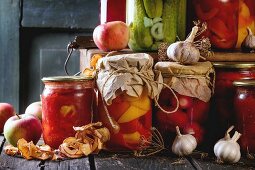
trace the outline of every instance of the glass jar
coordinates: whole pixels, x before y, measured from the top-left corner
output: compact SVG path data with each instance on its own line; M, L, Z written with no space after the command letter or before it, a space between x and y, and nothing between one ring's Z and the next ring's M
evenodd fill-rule
M255 63L249 62L251 63L233 62L216 62L212 65L214 65L216 73L215 88L215 93L213 98L214 100L214 107L211 108L213 108L215 113L218 115L218 119L220 123L222 131L223 135L228 128L228 127L235 123L233 114L234 112L233 102L235 91L233 84L234 81L242 79L254 79L255 77Z
M75 131L73 129L74 126L82 126L91 123L92 115L92 111L94 87L94 83L93 79L89 79L84 77L74 76L59 76L57 77L47 77L42 79L45 85L41 98L42 98L42 122L43 136L44 142L53 148L58 148L65 138L70 137L75 135Z
M101 24L112 21L121 21L125 22L126 20L126 0L100 0L100 22Z
M164 88L161 92L159 98L159 105L165 110L156 109L156 124L164 139L166 145L171 145L176 135L176 126L179 126L180 130L185 134L193 134L197 141L199 145L204 141L206 129L205 126L208 115L210 105L211 89L211 85L212 81L209 75L213 74L213 68L212 64L208 62L204 63L200 63L196 65L190 66L183 66L179 64L168 62L159 62L154 66L158 70L163 74L164 82L171 87L174 91L174 94L172 93L170 89ZM165 111L172 111L177 107L177 100L179 101L179 106L176 112L170 113L166 113ZM173 95L177 95L177 99Z
M243 152L254 153L255 153L255 108L254 110L255 102L255 80L242 80L238 81L234 81L234 86L236 87L236 91L234 99L234 105L236 116L235 114L237 128L238 132L242 134L241 138L240 139L240 145Z
M250 27L253 32L255 28L254 22L255 10L254 5L255 7L255 0L226 0L222 1L218 0L193 0L193 4L195 12L197 19L201 20L202 22L206 22L208 26L208 30L206 31L205 35L209 37L213 47L220 49L228 49L239 48L247 33L246 27Z
M171 43L175 42L177 36L182 40L184 40L186 33L186 0L157 0L153 1L145 0L128 0L127 3L127 19L126 21L130 29L130 33L129 48L135 51L146 51L144 50L154 51L158 50L159 44L163 42Z
M152 123L152 100L159 92L156 80L154 80L154 73L152 69L153 65L153 58L149 55L145 53L133 53L131 54L113 55L113 56L101 58L98 62L98 73L96 81L99 93L98 102L98 109L96 117L96 121L101 121L109 130L111 134L110 140L106 144L106 149L110 151L131 151L145 149L151 141L152 131L151 133Z
M151 100L145 90L140 97L132 97L128 95L124 92L115 98L112 102L112 104L107 106L107 110L109 114L113 120L119 127L119 131L115 132L112 130L110 142L107 143L106 146L108 150L114 150L118 151L123 150L139 150L142 144L141 141L142 137L147 140L151 138L152 116L152 109ZM99 98L98 108L97 119L102 122L109 128L111 129L112 125L108 121L107 115L102 98Z

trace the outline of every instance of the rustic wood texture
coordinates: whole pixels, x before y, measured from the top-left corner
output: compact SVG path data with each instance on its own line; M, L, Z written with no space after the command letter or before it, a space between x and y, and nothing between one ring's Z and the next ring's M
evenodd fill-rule
M249 53L233 52L215 52L214 55L208 58L209 61L255 61L255 53Z
M94 29L99 23L99 0L59 0L42 0L38 1L34 0L23 0L23 17L21 23L23 27L32 27L55 28L72 28Z
M96 169L101 170L116 170L125 169L130 170L128 169L139 170L149 170L176 169L180 170L184 169L194 169L194 167L190 164L188 160L184 158L178 158L171 156L166 156L168 155L163 156L159 156L139 157L135 157L128 154L109 154L103 153L105 154L96 155L94 156L94 160Z
M255 53L251 53L229 52L215 52L213 56L210 57L206 60L214 62L215 61L242 61L247 62L251 61L255 61ZM103 56L104 56L110 52L105 52L100 50L96 48L93 49L80 49L80 70L90 67L89 62L91 58L94 54L100 54ZM145 52L151 55L154 59L155 64L158 60L158 56L157 52ZM124 49L126 50L119 51L113 54L122 54L135 53L129 49ZM203 61L202 59L201 61Z
M86 156L86 158L74 159L67 160L61 161L46 161L44 165L44 170L67 170L65 169L72 170L88 170L90 169L90 165L89 160Z
M105 52L96 48L94 49L80 49L80 69L81 71L85 69L85 68L89 68L90 66L89 62L92 56L96 54L99 54L103 56L107 55L110 52ZM129 49L123 49L125 50L118 51L113 53L112 55L125 54L135 53ZM145 52L149 54L153 57L155 62L158 60L157 52Z
M29 161L23 158L19 157L15 157L9 156L5 154L3 148L1 148L0 161L0 170L11 170L15 169L22 170L36 170L36 169L40 170L43 163L40 161L35 160L31 160ZM2 136L0 136L0 142L1 144L4 139L4 137ZM9 144L6 142L5 142L3 147L7 145Z
M1 0L0 3L0 78L0 102L7 102L13 105L16 111L19 112L19 79L20 75L19 64L20 59L19 58L19 30L20 8L20 0Z
M190 158L190 162L193 164L196 169L201 169L201 170L205 169L212 170L216 169L219 170L230 170L235 169L242 170L251 169L255 169L255 162L252 160L250 160L242 158L241 159L239 162L234 164L220 163L216 161L216 157L213 156L202 159L200 158L193 158L195 157Z

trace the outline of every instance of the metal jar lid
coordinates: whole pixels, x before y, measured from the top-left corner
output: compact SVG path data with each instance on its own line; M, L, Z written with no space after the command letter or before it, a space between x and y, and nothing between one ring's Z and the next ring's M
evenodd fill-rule
M238 87L249 86L255 86L255 80L253 79L249 79L251 80L241 80L235 81L234 80L233 85Z
M78 76L55 76L51 77L46 77L42 78L42 81L45 82L66 82L81 81L86 81L93 80L93 78L92 77Z
M216 68L227 68L242 69L255 68L255 62L213 62L213 66Z

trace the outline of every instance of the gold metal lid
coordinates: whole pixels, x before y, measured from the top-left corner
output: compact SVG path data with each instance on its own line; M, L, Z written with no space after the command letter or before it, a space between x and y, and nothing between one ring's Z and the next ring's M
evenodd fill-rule
M253 79L249 79L251 80L242 80L234 81L233 84L235 86L239 86L237 87L244 86L255 86L255 80Z
M216 68L233 68L240 69L251 68L255 68L255 62L213 62L213 66Z
M60 82L67 81L65 82L72 81L84 81L93 80L93 78L92 77L78 76L54 76L52 77L43 77L42 80L44 82Z

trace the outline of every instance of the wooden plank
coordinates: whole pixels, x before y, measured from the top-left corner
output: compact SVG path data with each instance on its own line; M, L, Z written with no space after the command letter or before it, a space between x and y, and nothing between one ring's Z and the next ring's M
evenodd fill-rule
M185 169L194 169L194 168L187 159L174 157L173 155L159 155L144 157L135 157L129 154L118 154L104 153L99 155L95 155L94 160L96 169L101 170L117 170L121 169L148 170L153 170L160 169L158 170L165 169L176 169L180 170Z
M0 156L0 169L4 169L19 170L33 170L37 169L39 170L43 164L43 162L35 160L31 160L29 161L23 158L19 157L15 157L6 155L2 149ZM0 144L2 140L3 142L3 136L0 136ZM4 146L8 144L9 143L5 142Z
M19 74L20 76L19 67L19 30L20 8L20 0L1 0L0 3L0 102L7 102L13 105L16 111L19 112Z
M72 159L61 161L46 161L44 165L44 170L62 170L66 169L71 170L88 170L90 169L90 165L89 160L86 156L85 158L76 159Z
M208 58L209 61L255 61L255 53L249 53L233 52L215 52L214 55Z
M227 164L219 163L217 162L215 157L212 157L208 158L203 158L205 159L197 158L191 158L190 161L196 169L200 169L215 170L213 169L222 170L232 170L234 168L239 170L254 169L255 169L255 164L254 160L250 160L243 158L237 163L233 164Z
M85 69L85 68L89 68L90 66L89 62L92 56L96 54L99 54L103 56L107 55L110 52L105 52L96 48L92 49L80 49L80 69L81 71ZM125 54L135 53L131 50L129 49L125 49L120 51L114 52L114 54L112 55ZM152 56L153 57L155 62L157 62L158 58L157 52L144 52Z
M23 14L22 23L21 23L23 27L43 27L52 28L50 27L59 28L73 28L94 29L99 23L99 0L60 0L62 1L56 0L42 0L38 1L32 0L23 0Z

